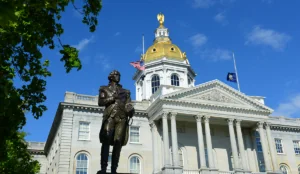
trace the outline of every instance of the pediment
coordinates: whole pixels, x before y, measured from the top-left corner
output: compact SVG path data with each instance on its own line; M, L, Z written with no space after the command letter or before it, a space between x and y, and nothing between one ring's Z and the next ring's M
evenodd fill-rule
M194 103L214 105L215 106L226 106L230 107L248 109L267 112L273 112L273 110L261 103L257 101L229 86L218 80L214 80L197 86L172 93L163 96L164 99L171 100L175 102L178 101L190 102Z

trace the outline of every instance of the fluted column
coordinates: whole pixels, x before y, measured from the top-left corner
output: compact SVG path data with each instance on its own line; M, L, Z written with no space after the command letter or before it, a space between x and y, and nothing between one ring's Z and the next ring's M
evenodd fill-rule
M212 145L211 136L210 130L209 119L211 117L207 116L204 116L205 127L206 143L207 150L208 154L208 158L209 168L215 168L214 164L213 153Z
M279 169L279 167L277 163L276 155L275 146L274 148L275 144L273 137L272 139L270 128L270 124L268 123L266 123L266 129L268 142L271 156L272 160L273 167L273 171L278 171Z
M244 170L248 170L248 168L246 158L244 145L242 132L241 127L241 120L236 120L236 129L238 141L238 144L241 156L242 162L242 166Z
M173 165L175 166L179 166L179 162L178 147L177 133L176 122L176 117L177 113L171 113L171 129L172 143L172 147Z
M266 139L264 130L263 126L264 124L263 122L259 122L258 125L260 137L261 142L262 146L263 153L265 165L266 172L271 172L272 170L271 171L271 166L268 154L268 147Z
M149 125L151 126L152 136L152 145L153 161L153 172L154 174L158 172L159 172L158 157L157 139L156 132L157 134L157 128L155 123L153 122Z
M168 127L168 113L163 113L162 119L163 121L163 133L164 149L164 166L170 166L170 162L169 149L169 142Z
M237 170L235 169L240 169L239 165L238 154L235 135L233 124L234 119L228 119L227 122L228 120L229 131L230 137L231 147L234 163L234 169Z
M199 115L195 116L195 117L197 124L197 129L198 145L200 161L200 168L207 168L206 164L205 155L204 142L202 128L202 116Z

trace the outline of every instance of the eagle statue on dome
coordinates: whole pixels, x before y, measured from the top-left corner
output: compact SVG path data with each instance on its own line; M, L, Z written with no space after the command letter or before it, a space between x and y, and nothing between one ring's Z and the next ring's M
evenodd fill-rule
M164 15L160 12L157 16L157 18L160 24L160 26L163 26L164 22Z

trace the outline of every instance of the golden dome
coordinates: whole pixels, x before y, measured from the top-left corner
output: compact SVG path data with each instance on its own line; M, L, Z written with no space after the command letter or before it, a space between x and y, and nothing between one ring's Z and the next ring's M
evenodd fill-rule
M168 34L168 30L164 27L164 16L161 12L157 17L158 20L160 25L156 31L156 37L154 41L153 45L150 46L144 55L142 55L142 59L145 63L160 59L164 57L168 59L180 61L187 61L186 55L185 52L182 52L177 45L173 44L172 43L170 39Z
M149 47L145 54L144 59L145 62L148 62L160 59L164 57L165 57L168 59L172 59L180 61L183 61L187 58L185 58L185 54L183 53L182 52L177 45L171 43L170 39L169 41L164 41L156 42L155 41L153 45Z

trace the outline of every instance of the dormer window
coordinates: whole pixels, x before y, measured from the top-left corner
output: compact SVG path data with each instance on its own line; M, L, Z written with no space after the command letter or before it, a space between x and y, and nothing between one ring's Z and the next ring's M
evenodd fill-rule
M171 47L171 51L175 51L174 47Z
M156 48L153 48L153 52L156 52Z

